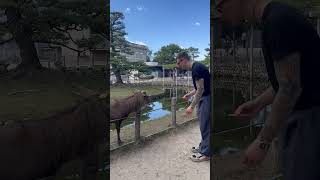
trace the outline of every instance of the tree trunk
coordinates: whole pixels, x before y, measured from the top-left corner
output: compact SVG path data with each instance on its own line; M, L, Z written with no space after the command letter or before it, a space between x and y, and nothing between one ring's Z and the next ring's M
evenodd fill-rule
M119 71L118 69L114 71L114 73L116 77L116 84L123 84L123 82L121 76L120 69Z
M16 27L12 27L14 32L11 32L13 35L17 45L19 48L22 61L18 68L27 69L33 68L34 69L41 69L41 65L38 56L32 36L33 35L32 28L29 24L24 23L20 18L20 16L15 8L8 8L7 13L7 14L8 19L19 19L14 22L12 26Z

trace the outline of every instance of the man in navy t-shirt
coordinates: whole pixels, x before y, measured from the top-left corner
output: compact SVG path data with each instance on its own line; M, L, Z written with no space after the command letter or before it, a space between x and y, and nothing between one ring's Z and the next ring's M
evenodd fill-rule
M194 90L183 96L183 99L188 100L191 96L195 96L194 97L191 104L186 110L186 114L191 114L193 111L196 105L198 105L197 115L200 123L200 127L201 135L202 139L198 147L192 147L191 151L195 154L190 157L192 161L198 162L205 161L209 160L211 155L210 148L210 119L211 121L210 114L210 109L211 105L210 98L210 75L207 67L199 62L193 62L187 52L182 52L177 55L177 68L184 70L192 70L192 78L193 82Z
M258 27L262 30L263 50L264 58L271 87L255 99L239 106L235 112L241 118L245 113L247 117L252 117L268 104L272 104L272 109L265 125L254 142L247 149L244 162L249 166L255 166L260 164L267 154L270 144L275 137L280 133L283 141L282 147L283 167L284 180L320 180L320 174L318 166L320 160L320 142L318 138L320 134L320 85L316 79L320 77L320 38L315 28L298 10L280 2L265 0L219 0L216 7L220 15L220 20L231 27L236 27L243 22L247 22Z

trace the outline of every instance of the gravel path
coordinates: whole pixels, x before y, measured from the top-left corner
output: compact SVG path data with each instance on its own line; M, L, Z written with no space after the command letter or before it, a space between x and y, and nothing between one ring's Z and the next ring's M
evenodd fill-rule
M130 152L122 151L115 151L110 154L110 160L111 166L110 178L113 180L151 180L155 179L172 180L210 180L210 163L209 161L198 163L193 162L188 158L191 155L190 148L194 145L198 144L201 138L198 122L196 121L186 126L165 135L158 137L142 146L129 151Z

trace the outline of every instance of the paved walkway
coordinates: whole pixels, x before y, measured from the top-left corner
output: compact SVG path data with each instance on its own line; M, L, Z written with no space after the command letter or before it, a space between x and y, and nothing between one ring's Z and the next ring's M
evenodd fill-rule
M152 141L142 146L128 152L120 151L111 153L110 158L111 167L110 178L113 180L152 180L156 179L163 180L210 180L210 161L198 163L193 162L188 158L191 154L190 149L193 145L198 144L201 137L198 122L195 121L185 127L156 138Z

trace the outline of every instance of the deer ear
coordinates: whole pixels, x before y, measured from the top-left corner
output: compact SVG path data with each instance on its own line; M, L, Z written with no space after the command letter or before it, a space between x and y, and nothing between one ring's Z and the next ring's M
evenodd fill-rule
M147 95L146 91L141 91L142 94Z

